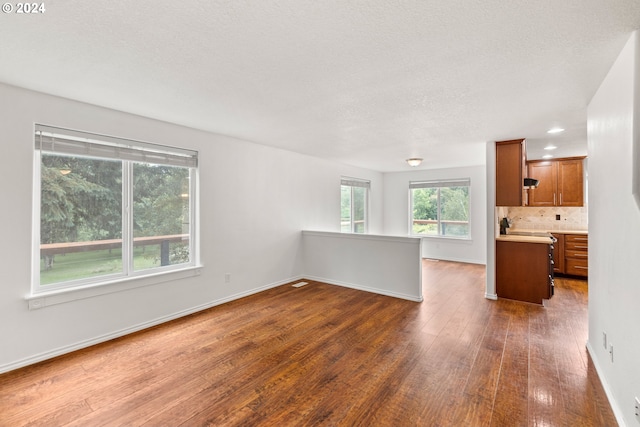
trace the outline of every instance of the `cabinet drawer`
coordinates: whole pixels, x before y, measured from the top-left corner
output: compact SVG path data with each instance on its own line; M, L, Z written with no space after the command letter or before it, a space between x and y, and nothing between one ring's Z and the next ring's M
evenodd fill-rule
M567 234L564 238L564 245L565 249L569 249L574 250L576 249L586 251L589 247L589 236L584 236L576 234Z
M566 248L564 253L565 257L565 258L584 259L586 260L588 257L588 251L584 250L573 250Z
M566 274L581 276L588 276L588 261L586 258L582 259L572 258L566 258L565 263L565 270Z
M584 243L569 243L565 242L565 250L566 256L569 256L567 252L571 251L588 252L588 245Z

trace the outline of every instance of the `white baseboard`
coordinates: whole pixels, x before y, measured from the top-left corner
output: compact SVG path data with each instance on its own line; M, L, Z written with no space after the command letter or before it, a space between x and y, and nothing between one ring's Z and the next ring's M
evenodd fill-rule
M184 310L177 312L110 333L45 352L31 356L6 364L0 365L0 374L30 365L88 347L117 338L136 332L182 317L216 306L264 291L291 282L302 279L302 276L297 276L288 279L272 283L253 289L216 300Z
M620 427L626 427L622 411L619 408L604 374L604 372L599 361L596 356L596 353L593 349L589 341L586 342L586 347L593 363L610 405L618 423Z
M450 257L436 257L424 256L423 254L422 259L427 259L445 261L462 263L469 264L485 265L486 267L486 261L475 260L473 259L469 259Z
M385 290L365 286L351 283L338 281L321 277L305 275L305 279L311 280L325 283L349 288L368 292L403 299L416 302L422 302L423 298Z

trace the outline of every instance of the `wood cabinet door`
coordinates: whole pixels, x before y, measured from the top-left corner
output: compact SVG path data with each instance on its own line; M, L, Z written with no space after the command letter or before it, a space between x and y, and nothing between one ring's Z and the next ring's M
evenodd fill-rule
M554 264L554 273L564 273L565 268L564 263L565 259L564 238L564 234L552 234L558 240L553 244L554 248L554 252L553 256Z
M523 178L522 174L523 168L523 146L524 140L515 140L496 142L496 206L523 206Z
M584 203L583 198L584 193L583 186L583 160L566 160L558 161L558 206L583 206Z
M556 162L547 161L541 162L529 162L528 167L529 177L539 180L538 188L529 189L529 206L534 206L549 207L556 206L558 202L557 189L557 167Z

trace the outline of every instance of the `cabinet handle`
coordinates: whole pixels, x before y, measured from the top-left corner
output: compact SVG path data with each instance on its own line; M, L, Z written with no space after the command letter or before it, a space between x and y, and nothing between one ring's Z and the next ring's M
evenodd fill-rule
M588 249L588 246L582 246L576 245L575 248L584 249Z
M556 206L556 195L554 192L554 200L553 205Z
M588 267L576 266L574 266L574 268L579 269L589 270L588 269Z
M573 240L588 241L588 238L582 237L574 237L572 238Z
M588 255L579 253L574 253L573 256L576 257L588 257Z
M564 205L563 204L562 199L562 193L560 193L560 206Z

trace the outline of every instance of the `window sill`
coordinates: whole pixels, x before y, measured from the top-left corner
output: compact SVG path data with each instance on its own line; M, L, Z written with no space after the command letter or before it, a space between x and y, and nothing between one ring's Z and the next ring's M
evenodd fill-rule
M139 277L133 277L125 278L114 281L78 288L62 289L35 293L31 293L25 296L29 310L41 309L45 307L98 296L139 288L196 276L201 275L202 265L177 270Z
M461 237L447 236L431 235L413 234L409 236L412 237L416 237L426 239L437 239L442 240L457 241L461 241L465 242L472 241L472 237Z

